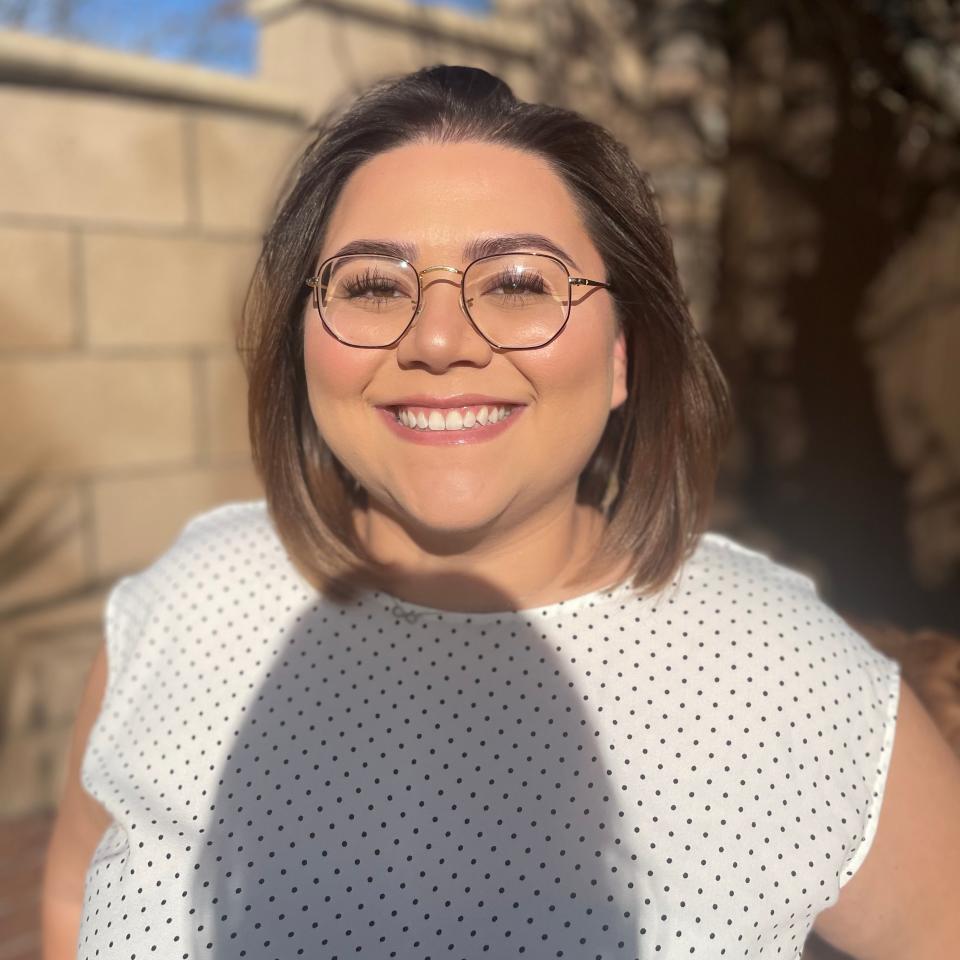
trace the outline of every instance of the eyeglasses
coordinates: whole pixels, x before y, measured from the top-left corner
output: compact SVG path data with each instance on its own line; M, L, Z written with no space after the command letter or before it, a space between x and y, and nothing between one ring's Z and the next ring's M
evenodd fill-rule
M313 303L324 326L340 343L361 348L393 347L406 333L423 306L423 276L438 270L461 276L460 307L474 329L494 348L514 350L533 349L547 345L561 333L569 319L574 285L611 288L607 282L571 276L566 265L551 255L526 252L482 256L462 270L446 265L431 266L419 271L408 261L381 255L354 254L331 257L320 265L317 275L305 281L314 290Z

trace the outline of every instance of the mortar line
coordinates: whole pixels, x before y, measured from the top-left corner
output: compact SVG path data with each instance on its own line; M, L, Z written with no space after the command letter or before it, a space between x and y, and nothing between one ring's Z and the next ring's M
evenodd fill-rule
M194 418L194 428L193 432L195 449L195 463L199 466L210 467L210 452L209 448L210 432L209 428L208 373L205 354L197 349L192 355L193 374L192 379L194 394L193 410Z
M185 194L187 213L187 226L197 229L201 227L201 202L199 184L198 155L196 136L196 114L194 110L182 110L183 149L182 156Z
M82 227L78 225L70 231L71 255L71 263L74 273L71 288L73 307L74 334L71 340L71 346L76 350L81 350L88 345L89 338L88 291L86 272L86 251Z

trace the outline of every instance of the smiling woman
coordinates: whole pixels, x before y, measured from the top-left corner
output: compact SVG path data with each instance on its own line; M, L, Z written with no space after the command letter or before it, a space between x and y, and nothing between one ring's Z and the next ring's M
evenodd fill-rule
M438 68L374 87L325 129L307 151L267 239L252 287L242 347L250 374L251 433L273 520L304 575L331 595L349 597L359 586L390 586L398 595L440 607L495 610L504 589L518 607L571 596L630 575L635 587L655 590L668 582L704 527L730 411L724 380L688 316L670 245L645 178L610 134L571 111L517 101L504 84L481 70ZM433 569L466 571L493 588L487 601L473 583L457 596L422 576ZM466 393L512 412L491 428L482 409L464 410ZM451 407L474 434L438 437L415 432L448 427ZM278 420L298 424L295 432L274 429ZM442 548L437 568L438 535L459 555Z
M81 958L493 957L626 958L799 957L812 926L862 958L946 958L960 932L947 898L959 883L960 831L950 812L960 799L959 767L891 661L821 603L810 580L704 528L729 411L724 381L687 313L670 246L644 177L609 133L571 111L518 101L504 83L482 70L441 65L378 84L319 130L284 194L253 277L241 346L250 379L250 436L267 499L225 506L193 519L167 554L112 589L106 612L106 645L88 685L48 870L47 927Z

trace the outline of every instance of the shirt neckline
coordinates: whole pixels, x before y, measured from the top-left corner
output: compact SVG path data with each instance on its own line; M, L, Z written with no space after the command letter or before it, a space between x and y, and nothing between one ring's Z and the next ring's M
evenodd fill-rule
M379 602L385 611L412 622L427 618L469 621L485 621L522 616L547 616L562 613L576 612L592 604L625 596L632 588L632 573L615 585L593 590L586 593L548 604L523 608L492 611L460 611L435 608L405 600L379 589L369 591L369 595L374 601Z

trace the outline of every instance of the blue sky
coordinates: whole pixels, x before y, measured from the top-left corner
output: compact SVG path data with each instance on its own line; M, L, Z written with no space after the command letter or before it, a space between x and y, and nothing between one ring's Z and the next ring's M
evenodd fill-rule
M73 0L73 14L69 32L78 38L106 46L148 54L168 59L193 61L210 67L242 73L252 72L255 53L255 21L242 15L243 3L238 0L150 0L144 3L133 0ZM18 26L29 31L48 34L54 31L52 10L57 4L52 0L33 0L28 5L26 19ZM424 5L445 5L481 14L489 9L491 0L417 0ZM0 25L10 25L10 9L21 4L0 1Z

